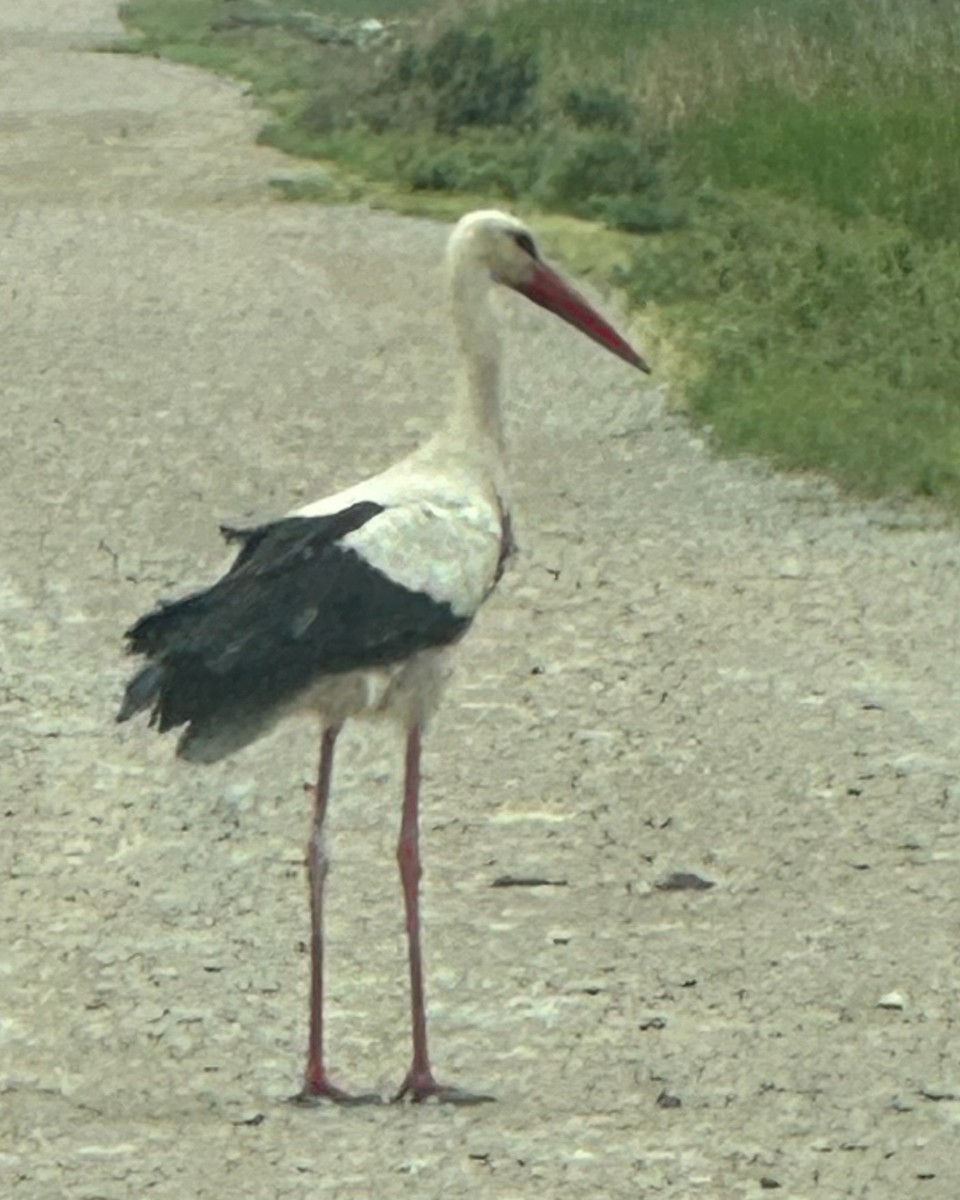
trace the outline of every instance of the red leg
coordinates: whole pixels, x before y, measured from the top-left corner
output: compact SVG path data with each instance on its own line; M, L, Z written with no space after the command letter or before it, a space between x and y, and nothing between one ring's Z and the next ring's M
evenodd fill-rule
M408 731L406 754L403 812L397 854L404 896L409 954L413 1054L411 1067L394 1099L398 1100L408 1095L416 1103L434 1097L441 1102L468 1104L490 1101L494 1097L474 1094L436 1081L431 1070L428 1051L419 914L419 884L422 872L419 851L418 807L419 801L421 740L419 727L415 726Z
M334 747L341 727L331 726L323 730L317 786L312 789L314 800L312 826L307 848L307 860L311 908L310 973L310 1011L308 1052L303 1089L294 1099L307 1103L325 1099L339 1103L379 1102L380 1097L376 1095L353 1096L332 1085L328 1078L324 1062L323 1040L323 892L329 866L324 837L324 827L333 767Z

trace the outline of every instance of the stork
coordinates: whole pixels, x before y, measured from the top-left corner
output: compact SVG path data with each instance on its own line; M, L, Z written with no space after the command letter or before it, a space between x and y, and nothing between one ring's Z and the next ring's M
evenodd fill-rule
M306 857L311 911L309 1039L301 1100L347 1103L380 1098L346 1093L330 1081L324 1050L324 887L329 865L324 833L337 735L348 718L386 714L400 723L406 738L403 802L397 853L405 906L412 1022L412 1064L394 1099L467 1103L490 1099L435 1080L428 1051L419 914L420 855L418 841L421 735L438 702L453 649L498 581L513 546L505 490L500 402L500 341L490 301L491 283L504 285L551 311L626 362L646 373L648 365L579 292L542 261L529 230L517 218L497 211L477 211L462 217L448 241L447 265L462 375L446 426L418 449L378 475L259 527L222 530L240 548L227 572L211 586L149 612L127 631L128 650L148 660L128 684L117 720L123 722L144 709L159 732L184 725L176 753L190 762L212 763L253 742L295 709L317 714L321 730L319 764Z

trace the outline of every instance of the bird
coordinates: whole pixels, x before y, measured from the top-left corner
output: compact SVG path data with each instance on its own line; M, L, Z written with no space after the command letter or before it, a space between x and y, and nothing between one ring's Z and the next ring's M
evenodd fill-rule
M311 918L309 1032L300 1102L379 1102L377 1093L351 1093L331 1082L324 1042L324 888L330 864L324 835L337 737L349 719L385 715L398 723L405 741L404 781L397 855L406 917L412 1035L412 1063L393 1100L478 1103L492 1098L437 1080L429 1056L419 906L421 867L419 844L420 762L423 731L437 708L455 648L497 584L514 549L507 495L500 389L501 338L490 295L500 285L547 309L634 368L649 373L648 364L577 289L544 261L527 225L508 213L485 209L462 216L448 239L445 263L461 370L443 426L414 451L379 474L267 523L246 528L220 527L237 554L223 576L210 586L161 604L135 622L125 633L128 652L146 660L127 684L117 719L120 723L145 710L158 732L182 727L176 754L191 763L212 763L234 753L273 729L287 715L304 709L319 719L320 751L306 856Z

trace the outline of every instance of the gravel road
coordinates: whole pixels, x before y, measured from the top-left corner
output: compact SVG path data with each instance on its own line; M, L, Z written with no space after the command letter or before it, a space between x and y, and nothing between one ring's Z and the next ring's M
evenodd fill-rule
M172 741L112 720L124 676L121 631L156 598L208 580L224 561L217 521L272 515L384 466L432 426L450 384L452 354L439 265L445 229L368 210L282 205L266 186L284 160L252 142L260 118L237 85L163 62L86 51L120 31L106 0L5 0L0 10L0 756L0 1193L21 1200L299 1200L311 1197L757 1197L955 1200L960 1191L960 1066L957 1062L960 802L956 691L960 606L958 534L922 507L856 504L814 478L779 478L757 463L717 461L636 375L533 307L509 300L511 380L508 407L520 556L463 647L461 668L426 746L424 797L428 982L438 1074L499 1098L483 1108L300 1109L283 1102L297 1088L305 1037L307 904L301 862L316 730L293 724L227 763L202 770L174 762ZM402 911L392 852L399 812L399 745L390 730L357 730L344 739L332 821L330 1045L339 1080L387 1090L401 1079L408 1056ZM541 877L548 887L493 887L501 876ZM664 888L677 874L700 877L710 888Z

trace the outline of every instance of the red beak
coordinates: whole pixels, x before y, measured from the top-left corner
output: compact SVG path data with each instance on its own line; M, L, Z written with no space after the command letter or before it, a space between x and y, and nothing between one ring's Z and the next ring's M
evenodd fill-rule
M509 283L515 289L537 304L549 310L628 363L649 374L651 369L644 360L608 322L598 314L586 298L556 272L542 262L531 263L533 273L525 283Z

